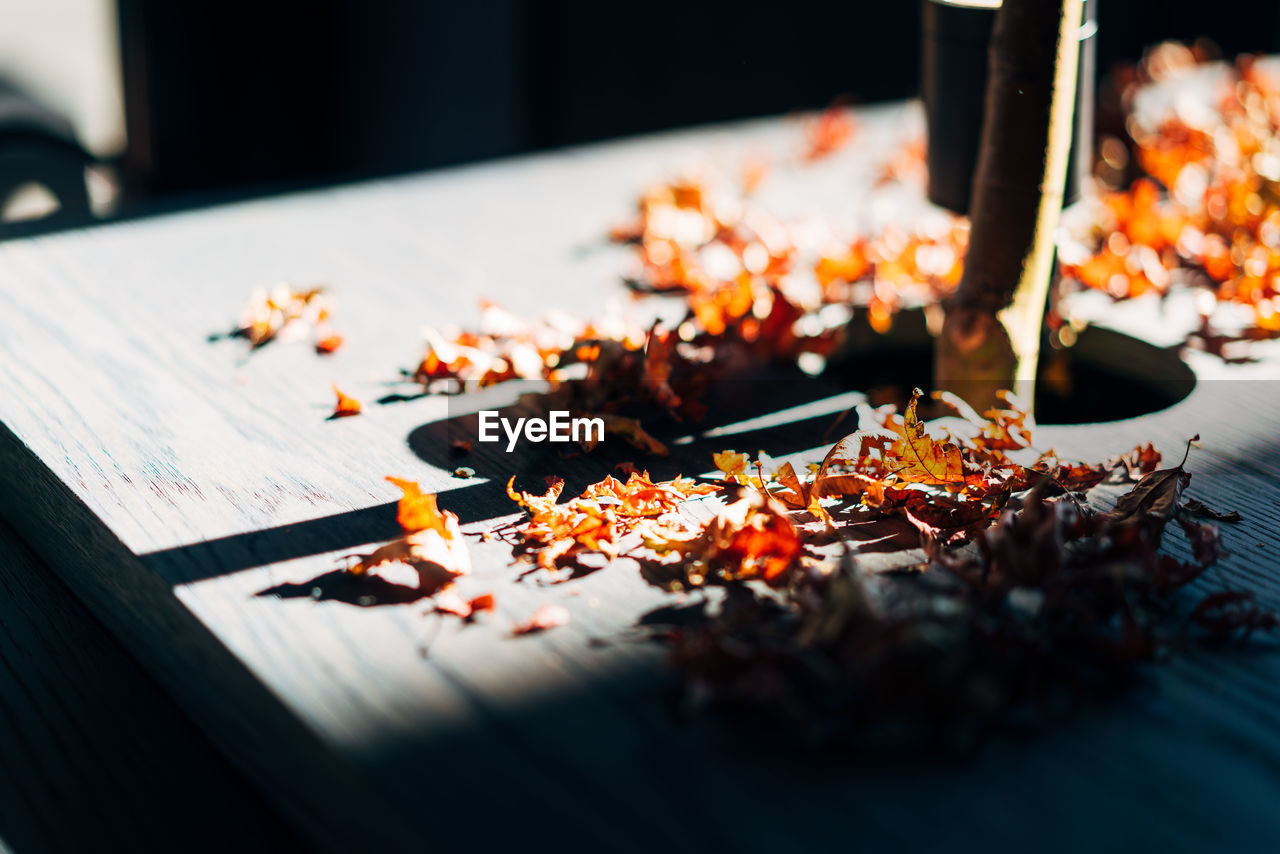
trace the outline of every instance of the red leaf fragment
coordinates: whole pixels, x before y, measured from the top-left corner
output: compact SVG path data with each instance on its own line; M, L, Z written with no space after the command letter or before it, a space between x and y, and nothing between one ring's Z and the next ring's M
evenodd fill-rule
M1105 465L1108 470L1123 469L1127 480L1136 480L1155 471L1162 459L1161 455L1150 442L1137 446L1125 454L1110 458Z
M803 158L810 161L826 157L846 145L852 138L857 128L857 124L848 108L840 106L832 106L823 111L818 117L806 123L805 128L808 145Z
M571 620L571 614L564 606L552 603L545 603L540 606L530 615L512 627L512 636L521 636L541 632L569 624Z
M491 612L495 610L496 606L496 601L495 596L491 593L485 593L472 598L468 603L470 610L473 615L481 612Z
M474 620L479 613L495 610L496 602L494 596L488 593L477 596L469 600L465 600L451 588L447 588L434 595L434 611L456 616L468 622Z

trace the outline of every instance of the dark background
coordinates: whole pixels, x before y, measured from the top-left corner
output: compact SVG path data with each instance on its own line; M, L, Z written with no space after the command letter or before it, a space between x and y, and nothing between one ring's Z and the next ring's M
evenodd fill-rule
M119 0L129 147L121 163L130 195L316 183L426 168L671 127L819 107L842 95L865 102L914 96L919 90L920 3L916 0L781 3L758 0L545 0L438 3L409 0L217 0ZM1255 0L1135 2L1100 0L1097 66L1101 75L1160 39L1209 37L1227 53L1280 50L1280 4Z

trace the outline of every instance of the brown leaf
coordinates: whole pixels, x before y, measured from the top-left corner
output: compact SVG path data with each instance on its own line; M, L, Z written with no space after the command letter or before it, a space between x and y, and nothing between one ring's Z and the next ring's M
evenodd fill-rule
M810 506L812 489L810 485L801 481L790 462L786 462L776 471L776 479L785 488L771 494L791 509L800 510Z
M1118 499L1114 508L1106 517L1117 523L1140 523L1148 530L1154 542L1159 542L1165 526L1177 513L1180 505L1182 492L1192 477L1182 468L1186 458L1184 454L1184 461L1175 467L1156 471L1143 477L1131 491ZM1190 443L1199 440L1197 436L1188 442L1188 453L1190 448Z
M438 507L435 494L424 494L416 482L388 475L385 479L402 489L402 495L397 504L397 522L406 533L411 533L429 528L436 528L441 534L445 533L444 518Z
M1243 517L1239 512L1234 510L1225 512L1214 510L1195 498L1187 498L1183 504L1182 509L1194 515L1219 521L1230 522L1240 522Z
M906 482L942 485L963 484L966 480L963 462L959 448L949 441L937 439L929 434L917 415L917 407L921 392L916 389L900 422L894 417L887 418L885 426L896 434L896 439L890 450L892 473Z

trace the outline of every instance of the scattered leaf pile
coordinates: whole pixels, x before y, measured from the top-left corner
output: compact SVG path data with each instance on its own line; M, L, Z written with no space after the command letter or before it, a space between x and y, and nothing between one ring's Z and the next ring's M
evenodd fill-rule
M746 156L735 187L704 177L687 177L652 186L641 195L634 220L610 230L611 239L634 246L636 270L626 279L634 293L682 302L683 316L664 312L665 321L636 323L618 315L585 320L559 311L528 319L486 302L476 329L429 328L422 357L410 377L428 391L461 391L519 379L551 382L551 403L576 415L611 419L611 433L652 454L666 449L640 425L659 411L687 421L702 417L705 391L716 379L765 360L793 363L815 373L837 349L850 318L859 313L873 330L885 334L899 311L917 307L933 313L958 284L968 241L968 220L935 210L909 230L896 225L815 245L812 223L782 221L752 198L768 167L759 154ZM1127 189L1103 193L1088 204L1084 221L1061 245L1064 279L1054 301L1076 289L1098 290L1118 300L1168 292L1179 284L1199 288L1204 323L1189 343L1222 356L1235 341L1280 336L1280 136L1280 86L1255 60L1242 58L1210 110L1174 112L1150 127L1128 114L1131 153L1114 137L1102 142L1103 164L1132 159L1143 172ZM254 293L233 333L255 347L312 329L316 351L329 354L343 344L328 326L330 304L321 290L283 287ZM852 112L835 106L805 123L805 163L834 155L857 134ZM1138 88L1181 74L1203 58L1188 48L1168 43L1150 52L1124 92L1130 111ZM922 183L924 146L920 139L908 141L880 172L883 183ZM1061 316L1050 312L1056 343L1071 344ZM1221 317L1222 305L1244 310L1248 316Z
M1182 464L1159 470L1160 455L1148 444L1096 466L1064 463L1051 453L1034 453L1025 413L1012 402L979 417L955 401L957 433L917 419L918 393L904 412L875 411L875 425L843 439L802 479L788 462L770 474L744 454L725 450L714 457L726 480L713 511L692 512L689 502L711 494L682 478L660 485L637 473L625 485L610 477L560 505L561 481L540 496L508 490L528 516L514 526L516 553L549 570L590 554L634 560L649 581L672 591L720 590L695 602L666 636L693 697L788 714L826 734L873 733L876 726L985 724L1015 711L1033 711L1084 695L1117 691L1131 682L1139 665L1184 636L1186 626L1213 640L1276 627L1276 618L1237 590L1210 593L1187 612L1177 592L1201 577L1222 553L1219 527L1196 517L1214 513L1182 497L1191 477ZM869 574L859 567L853 529L898 519L916 533L895 548L919 551L920 564L908 573ZM1137 483L1107 513L1088 506L1079 497L1104 481ZM1184 561L1159 550L1166 527L1173 521L1184 533L1192 558Z
M551 570L582 565L583 557L596 556L609 560L618 557L627 546L640 543L638 532L672 516L685 501L719 491L718 487L681 477L654 483L646 472L632 472L624 483L611 476L587 487L581 495L563 504L557 503L564 485L561 479L552 480L543 495L515 491L513 476L508 484L508 495L527 512L528 518L515 527L519 553L532 558L538 567Z
M954 414L945 424L922 419L918 390L900 413L890 407L860 412L862 426L801 471L729 450L714 455L721 483L629 471L625 481L609 476L563 502L564 480L551 477L542 493L506 488L523 517L497 530L528 569L566 581L593 571L639 571L647 581L679 596L683 619L663 632L693 698L767 710L825 734L871 733L882 727L990 722L1086 694L1116 691L1133 679L1138 665L1191 634L1219 640L1277 627L1277 618L1242 592L1218 589L1188 608L1178 592L1200 581L1223 552L1218 522L1239 518L1183 496L1191 479L1184 462L1167 469L1149 443L1094 466L1035 450L1027 413L1011 396L983 414L944 394L937 403ZM752 200L766 167L751 159L729 193L702 180L681 179L647 189L633 221L611 231L612 240L634 246L636 270L627 282L638 296L678 300L669 319L636 324L615 316L586 321L558 311L527 319L486 302L477 330L429 329L425 352L410 377L428 391L457 392L514 380L547 381L553 407L604 418L606 431L653 455L667 453L636 416L658 411L681 420L701 418L707 388L724 374L763 360L783 360L818 371L856 310L880 333L904 307L935 307L958 283L969 234L964 219L942 217L916 232L893 228L818 248ZM1176 116L1149 130L1133 125L1134 154L1145 173L1126 190L1103 195L1086 238L1063 247L1064 270L1078 283L1122 299L1166 292L1182 277L1219 301L1248 307L1254 338L1280 331L1280 140L1280 88L1245 60L1213 116L1200 123ZM438 612L466 619L496 606L491 594L465 600L452 586L471 566L457 519L411 481L389 478L403 490L397 516L404 533L349 567L357 576L399 563L412 569ZM318 292L256 294L235 333L257 348L299 323L314 325L321 353L340 346ZM833 156L857 131L849 112L833 109L807 126L806 161ZM513 626L513 636L542 632L569 622L567 609L547 603ZM880 552L903 551L909 568L874 574L859 564L869 542ZM884 181L918 181L921 150L913 147L883 169ZM1107 512L1081 499L1102 483L1133 485ZM1184 560L1160 549L1171 522L1185 539ZM335 416L358 413L361 404L336 389Z
M1193 109L1173 109L1149 127L1135 114L1128 123L1134 159L1144 174L1127 189L1103 194L1094 207L1092 228L1063 248L1066 273L1080 285L1107 293L1117 299L1167 293L1177 285L1201 288L1205 298L1197 304L1206 321L1199 345L1216 349L1209 323L1219 305L1243 309L1232 324L1246 340L1280 335L1280 290L1275 286L1280 269L1280 83L1253 57L1242 57L1222 81L1214 101ZM1190 49L1170 43L1151 53L1129 96L1144 82L1185 78L1199 61Z
M299 289L286 284L281 284L269 291L263 288L256 289L242 310L235 327L229 335L246 339L252 349L257 349L275 340L285 340L312 337L316 351L325 354L334 352L342 346L343 338L329 327L333 304L322 287Z
M1121 690L1133 680L1140 665L1191 632L1216 641L1278 627L1277 617L1240 590L1214 590L1187 610L1178 592L1199 579L1223 552L1218 526L1202 518L1236 519L1183 496L1192 478L1184 463L1159 470L1160 454L1148 444L1096 466L1064 463L1051 453L1034 453L1026 415L1013 400L980 416L950 398L952 430L917 418L918 392L901 415L887 407L870 412L873 424L842 440L801 477L788 462L771 471L732 450L713 456L725 482L716 486L680 476L664 482L633 470L625 481L608 476L562 504L563 480L552 480L542 495L506 488L525 516L504 529L518 559L568 580L589 570L640 571L648 581L674 593L705 592L684 606L681 621L662 632L694 699L790 716L822 737L879 737L884 728L980 726L1077 698ZM492 594L464 600L452 587L471 567L456 518L411 481L388 478L403 490L396 512L403 536L373 551L348 570L360 575L398 562L414 569L436 612L468 619L495 606ZM914 569L880 574L860 568L854 528L898 519L916 534L895 546L921 556ZM568 623L567 609L548 602L511 627L513 636L545 631ZM1107 512L1088 506L1079 497L1105 480L1136 483ZM1182 530L1191 559L1181 560L1159 549L1170 522Z
M637 418L662 410L681 420L696 420L705 413L700 401L714 379L766 361L793 363L815 373L835 349L855 307L866 307L872 327L885 332L901 307L934 305L957 285L968 225L941 218L919 233L892 229L872 240L860 240L820 252L800 252L787 226L755 207L741 194L717 194L705 182L684 179L650 188L642 197L636 221L613 230L613 239L635 245L639 270L627 280L636 294L681 300L684 316L642 326L611 316L588 322L557 311L535 319L520 318L492 303L484 303L477 330L427 329L427 349L411 377L429 391L458 391L519 379L551 382L551 403L580 415L605 416L607 432L623 436L640 448L661 454L660 445L639 437Z

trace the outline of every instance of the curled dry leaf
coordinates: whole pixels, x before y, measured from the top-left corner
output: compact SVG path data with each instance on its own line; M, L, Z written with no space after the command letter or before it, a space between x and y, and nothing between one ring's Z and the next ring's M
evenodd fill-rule
M454 580L470 572L470 557L461 533L457 516L450 511L438 509L435 494L423 493L416 482L389 476L388 480L400 487L403 493L397 505L397 521L404 532L403 536L376 549L347 570L354 574L363 574L389 563L405 564L415 570L419 578L419 589L428 595L434 594L451 584Z
M346 394L335 384L331 386L336 396L336 403L331 418L338 418L352 416L360 414L362 410L362 406L361 401Z
M1195 498L1189 498L1184 501L1181 509L1193 515L1220 521L1231 522L1239 522L1244 517L1237 511L1218 511L1208 506L1203 502Z
M1133 489L1118 500L1108 517L1117 522L1140 522L1146 527L1155 542L1159 543L1165 526L1177 513L1180 508L1182 493L1192 477L1184 468L1186 457L1185 453L1182 463L1172 468L1155 471L1143 477ZM1198 435L1188 441L1187 454L1192 443L1199 440Z

